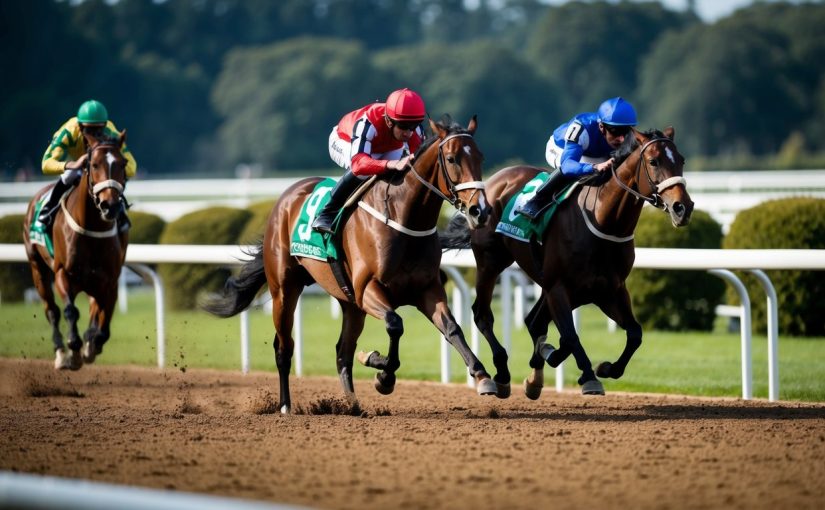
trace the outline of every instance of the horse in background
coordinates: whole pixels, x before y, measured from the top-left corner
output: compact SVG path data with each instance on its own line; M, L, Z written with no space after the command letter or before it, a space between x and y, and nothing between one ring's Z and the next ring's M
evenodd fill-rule
M582 374L578 380L584 394L604 394L604 387L597 377L620 378L642 341L642 328L634 316L625 282L635 260L633 235L644 204L649 203L667 212L675 228L688 225L693 208L683 176L684 157L677 150L672 127L664 131L634 132L614 154L615 164L607 180L579 187L559 205L540 242L523 242L495 232L508 201L545 170L536 167L516 166L502 169L487 181L486 192L492 207L490 223L470 232L457 216L441 236L444 248L472 248L477 264L476 300L473 305L474 321L490 345L497 372L494 378L498 386L497 396L505 399L510 393L510 376L507 353L494 335L491 302L497 276L515 261L524 272L542 288L542 295L524 319L532 340L531 374L524 382L526 395L533 400L539 398L543 384L544 362L555 368L572 353ZM602 362L595 372L575 330L572 313L575 308L593 302L626 332L626 346L616 362ZM548 326L552 320L560 332L559 349L546 342Z
M52 338L55 350L55 368L77 370L85 363L92 363L110 336L110 325L118 293L118 280L125 258L128 242L128 232L119 233L116 221L124 205L123 192L126 181L126 161L121 152L126 136L125 130L118 138L97 138L88 134L83 135L88 148L87 161L78 184L65 193L55 214L51 238L53 255L46 245L31 239L30 227L34 222L41 201L54 185L47 186L39 191L28 205L23 232L24 243L35 286L44 304L46 317L52 328ZM81 339L77 325L80 314L74 302L80 292L87 293L89 300L89 324ZM55 301L53 284L64 304L63 315L68 324L68 352L59 327L60 311Z
M294 347L292 333L296 304L304 288L316 282L342 305L342 327L336 346L336 366L344 392L352 406L357 404L351 376L357 341L362 331L367 314L384 322L390 340L387 357L375 352L358 354L358 360L365 365L380 370L375 379L375 388L384 395L393 391L400 362L398 352L400 339L404 331L402 318L395 311L399 306L412 305L428 318L461 355L476 383L478 394L493 394L497 389L482 364L468 346L463 333L448 306L440 268L441 252L436 226L443 201L447 201L463 213L472 229L484 225L488 212L481 175L482 157L473 137L477 124L474 116L465 129L445 116L441 123L429 122L434 135L423 142L416 153L412 167L402 172L389 172L373 179L354 194L361 197L356 207L345 210L346 220L339 229L338 253L343 255L343 272L350 285L340 285L341 275L335 276L335 265L327 261L290 254L290 241L296 228L307 230L320 206L321 191L314 191L321 178L302 179L282 194L271 212L263 238L237 276L227 280L223 294L204 302L205 310L222 317L233 316L248 307L263 285L267 284L272 300L272 315L276 333L273 342L280 386L279 408L284 415L291 410L289 375ZM299 225L305 201L309 222Z

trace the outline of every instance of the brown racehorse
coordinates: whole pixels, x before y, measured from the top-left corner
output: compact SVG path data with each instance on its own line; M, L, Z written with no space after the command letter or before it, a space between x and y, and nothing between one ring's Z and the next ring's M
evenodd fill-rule
M32 243L29 237L29 226L33 219L37 202L53 185L43 188L29 204L24 225L24 241L35 286L45 305L46 317L52 327L52 337L56 353L55 368L78 370L84 362L92 364L110 335L110 324L118 293L118 279L124 262L128 240L128 233L118 233L116 221L123 207L122 194L126 179L126 160L120 152L126 137L125 130L118 139L97 139L84 134L87 150L87 162L78 184L64 195L53 220L53 258L44 246ZM89 325L81 341L77 325L79 313L73 301L81 291L89 296ZM67 352L59 327L60 311L55 301L53 283L64 304L63 314L68 324L68 346L72 352Z
M625 281L632 268L635 256L633 234L644 204L648 202L668 212L673 226L680 227L688 224L693 207L682 176L684 161L674 142L674 130L670 127L663 132L633 132L616 152L614 170L598 183L580 187L560 205L544 234L541 244L522 242L494 232L509 200L540 172L541 168L518 166L502 169L487 181L486 193L491 202L491 218L487 226L471 231L454 219L441 240L445 248L472 247L477 263L477 297L473 305L475 323L490 345L493 353L499 397L506 398L510 393L510 376L507 353L495 336L493 329L494 317L490 306L497 276L515 261L542 289L542 296L524 319L533 342L532 373L525 381L525 392L530 399L538 399L542 388L544 362L555 368L572 353L582 374L578 381L584 394L604 394L603 386L596 376L619 378L642 341L642 329L633 314ZM593 302L608 316L627 332L626 347L616 362L602 362L595 372L575 330L572 312L575 308ZM545 343L550 320L555 323L560 333L559 349Z
M435 135L424 142L416 153L413 167L402 173L391 172L380 177L362 195L343 227L341 244L354 301L350 301L337 282L328 262L290 255L290 240L304 204L321 178L302 179L285 191L273 208L263 239L239 274L226 282L223 296L211 298L203 307L211 313L224 317L235 315L250 305L260 288L267 282L273 302L273 320L276 332L273 343L280 384L279 409L285 414L290 412L289 374L294 346L292 334L294 309L304 287L316 282L341 303L344 323L336 346L338 374L344 391L351 404L357 404L351 377L357 340L363 329L366 314L384 321L389 338L389 351L386 358L375 352L359 355L359 362L382 371L376 377L375 388L386 395L393 391L399 366L398 345L403 332L402 318L394 311L402 305L412 305L424 314L459 352L477 383L478 394L493 394L497 389L482 364L469 348L462 332L448 306L440 269L441 252L436 226L442 202L446 200L462 211L473 228L485 224L488 212L481 176L482 156L473 137L477 124L474 116L466 129L445 119L442 123L429 122Z

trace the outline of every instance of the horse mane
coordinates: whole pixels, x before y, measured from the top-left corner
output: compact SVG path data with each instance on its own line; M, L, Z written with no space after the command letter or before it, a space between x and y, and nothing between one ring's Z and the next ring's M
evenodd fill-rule
M444 114L441 118L437 125L445 129L448 135L457 134L470 133L467 129L452 119L452 117L448 114ZM417 158L439 139L438 135L434 133L434 135L427 137L420 145L415 154L415 158Z
M611 157L613 157L615 161L614 165L617 167L622 164L639 145L639 144L635 136L626 136L624 141L620 147L611 152ZM644 137L649 139L654 138L667 138L664 133L656 129L651 129L647 131L639 131Z

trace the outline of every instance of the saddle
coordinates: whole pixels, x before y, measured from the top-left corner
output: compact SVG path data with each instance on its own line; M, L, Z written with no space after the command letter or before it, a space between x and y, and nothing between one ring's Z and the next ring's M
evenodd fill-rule
M513 195L506 205L501 218L495 229L495 232L525 243L535 242L541 244L544 232L550 223L553 216L559 205L570 196L579 183L573 182L565 186L545 207L540 217L535 220L531 220L516 211L535 194L536 190L549 178L548 174L542 172L526 183L519 192Z

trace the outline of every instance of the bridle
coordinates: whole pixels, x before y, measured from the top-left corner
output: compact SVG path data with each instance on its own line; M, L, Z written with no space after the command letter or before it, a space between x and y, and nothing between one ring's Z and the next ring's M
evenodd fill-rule
M82 170L85 176L87 183L87 193L92 200L98 210L102 216L103 211L101 206L102 202L99 197L99 194L106 189L116 189L120 194L121 201L123 199L122 194L124 190L124 185L117 181L111 178L111 170L112 160L109 160L109 164L107 168L107 179L97 183L92 182L91 169L91 163L92 155L97 149L117 147L116 142L102 142L90 147L87 151L87 158ZM96 238L107 238L117 235L117 227L116 220L112 220L112 227L105 231L95 231L89 230L80 225L72 216L65 203L67 197L70 193L66 192L60 200L60 206L63 211L66 222L72 230L84 236Z
M649 140L641 146L639 158L636 169L636 182L638 182L644 165L644 173L649 185L652 190L650 196L646 196L629 187L618 177L616 167L612 167L613 176L620 187L631 194L640 199L648 202L655 207L668 212L667 204L661 198L661 193L669 188L679 184L686 185L686 179L682 176L673 176L660 182L655 182L651 176L650 166L644 156L645 151L648 147L657 142L663 142L675 145L671 139L666 137L657 137Z
M439 196L443 200L449 203L462 213L465 213L467 208L466 203L459 198L458 192L467 189L473 189L478 190L470 196L471 200L479 190L485 189L485 185L483 181L472 181L457 183L451 179L447 170L446 162L443 150L444 145L449 141L456 138L463 137L474 138L470 133L457 133L446 136L438 145L438 164L440 168L447 186L448 196L435 186L420 176L413 166L414 175L421 183Z
M417 180L443 200L448 202L461 212L466 214L467 204L459 199L458 192L467 189L484 190L486 185L481 181L473 181L457 183L451 179L447 171L446 162L443 152L444 145L450 140L461 137L472 137L471 133L455 133L445 137L438 145L438 159L436 164L440 166L450 197L421 176L412 164L411 169ZM414 237L423 237L435 234L438 230L436 225L430 229L421 231L410 229L391 219L363 201L359 201L358 206L372 216L395 230ZM475 196L475 192L471 197Z

